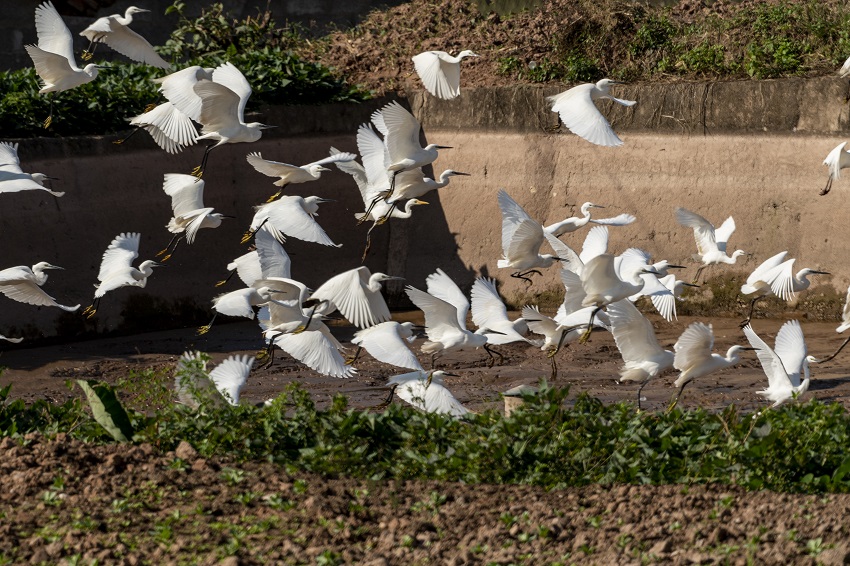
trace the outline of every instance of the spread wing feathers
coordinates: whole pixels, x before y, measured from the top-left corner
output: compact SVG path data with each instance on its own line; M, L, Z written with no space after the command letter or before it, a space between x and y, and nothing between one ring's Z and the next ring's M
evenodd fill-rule
M39 306L48 306L57 307L69 312L76 311L80 305L71 307L62 305L56 302L54 298L47 294L35 281L31 272L27 269L12 269L4 270L3 277L0 281L0 292L9 298L22 303Z
M649 265L651 258L650 254L643 250L636 248L629 248L619 256L615 258L615 265L617 276L624 280L633 278L635 274Z
M465 324L460 325L458 321L457 309L451 304L443 300L411 286L407 286L406 291L407 295L416 306L423 311L425 317L426 329L426 333L433 339L430 332L434 329L438 329L443 326L448 326L461 332L466 329Z
M77 69L73 49L73 39L72 34L51 2L44 2L35 9L35 22L38 39L38 48L46 52L57 55L65 59L70 68Z
M629 300L621 300L609 305L607 310L610 320L611 330L617 346L625 362L642 362L657 356L663 356L664 351L660 346L655 335L652 325L648 319L642 315L634 305Z
M612 288L619 286L622 282L616 273L614 262L614 256L607 254L603 254L594 258L587 263L581 275L581 282L587 295L604 295Z
M419 139L420 133L420 124L412 114L401 106L397 101L393 101L372 114L372 121L385 137L385 143L392 163L402 160L421 150ZM377 122L375 118L376 114L381 115Z
M242 255L229 263L227 267L228 271L236 270L237 275L247 286L251 286L254 281L263 277L263 275L257 251L255 250Z
M774 295L786 301L792 299L795 294L793 286L794 279L793 265L796 259L792 258L783 262L767 272L764 276L764 281L769 284Z
M650 300L655 308L662 317L669 322L675 319L677 320L676 299L673 292L661 281L661 285L668 289L669 293L649 293ZM653 279L660 281L653 274L645 274L641 277L646 281ZM643 294L646 294L647 286L645 283ZM676 277L671 274L667 277Z
M716 239L715 227L703 217L684 208L678 208L675 212L676 218L679 224L685 227L692 228L694 232L694 236L699 254L703 256L712 251L719 251L719 246ZM734 221L731 228L734 230Z
M165 173L164 178L163 189L166 194L171 197L171 204L173 211L174 217L181 217L205 208L203 201L203 197L205 182L191 175L171 173Z
M207 362L202 359L200 351L187 351L182 354L178 360L175 370L175 389L179 402L195 409L199 407L203 399L210 399L216 406L220 404L219 397L210 394L215 387L208 375L206 368Z
M0 336L0 340L4 340L13 343L19 343L23 341L23 337L17 338L12 338L1 335Z
M554 335L557 329L557 323L551 317L541 314L536 305L527 305L522 308L521 315L526 322L530 331L536 334L544 335L548 337Z
M64 196L64 192L53 191L48 188L41 185L32 179L30 175L25 173L11 174L6 175L6 171L0 170L0 193L9 193L30 190L42 190L47 192L54 196L59 197Z
M502 249L506 253L518 225L525 220L532 220L530 216L514 199L512 199L504 189L500 189L498 196L498 201L502 214Z
M473 284L471 292L471 301L472 319L476 326L483 327L493 330L500 330L500 326L511 323L508 317L506 307L499 294L494 280L490 278L478 277Z
M287 333L275 336L273 340L275 344L295 359L321 374L333 377L348 378L356 373L356 369L346 364L337 347L338 343L330 334L329 330L322 325L321 330L307 331L296 334Z
M359 328L365 328L390 320L391 315L380 291L371 291L368 287L369 270L363 266L337 275L329 279L314 292L311 298L330 301L345 318Z
M394 321L387 321L371 327L358 331L352 340L353 344L363 347L371 356L380 361L392 365L422 371L422 366L415 355L398 332L399 323Z
M788 252L782 251L761 263L748 277L744 286L742 286L742 293L746 294L750 294L756 291L754 284L760 281L770 284L769 280L765 276L772 270L783 262Z
M390 165L389 155L383 141L369 124L363 124L358 128L357 137L357 146L361 156L367 184L365 189L361 186L361 194L367 207L383 191L388 191L390 187L390 178L386 168Z
M198 232L201 228L205 219L209 217L213 212L213 208L208 207L196 210L181 217L185 220L191 219L185 227L186 244L192 244L194 241ZM172 222L169 225L169 230L173 233L175 233Z
M707 325L699 322L695 322L688 326L680 336L674 347L674 368L678 370L683 371L692 367L697 364L705 362L711 358L714 337L711 325Z
M296 238L301 240L329 246L337 246L315 220L301 205L302 197L284 196L276 201L261 206L257 208L258 215L262 210L268 215L271 230L280 242L284 239L282 235Z
M563 306L566 315L582 309L582 304L586 296L586 292L582 282L582 275L568 269L560 269L561 279L565 287L565 294Z
M842 142L830 152L824 160L823 164L828 166L830 176L834 179L840 179L841 163L842 152L843 152L847 142ZM849 64L845 63L845 67Z
M245 384L254 362L254 357L246 355L235 355L227 358L209 373L209 377L223 397L232 405L238 405L241 390Z
M389 381L389 385L396 385L396 395L413 406L423 411L460 417L469 412L451 393L443 384L441 376L436 372L431 374L431 379L429 384L429 373L422 371L418 371L392 377Z
M198 66L192 66L152 81L160 84L159 90L171 103L187 116L196 121L200 121L203 102L201 96L195 92L194 87L201 79L211 80L212 74Z
M801 326L798 321L794 320L785 323L780 329L776 337L775 346L774 351L779 358L792 386L799 387L800 385L801 370L807 354L807 350Z
M591 218L589 222L602 225L622 226L632 224L636 219L636 217L632 215L627 213L623 213L615 217L610 218L598 219Z
M252 92L251 86L243 75L233 64L228 62L221 65L213 70L212 75L212 80L216 83L224 86L238 96L239 100L236 117L240 122L244 122L244 110L247 102Z
M592 258L602 254L607 253L609 238L609 229L605 226L596 226L589 230L583 244L581 253L579 257L582 263L587 263Z
M725 253L727 249L727 244L732 234L735 231L736 227L733 217L729 216L720 227L715 230L715 238L719 250Z
M754 331L748 323L743 329L745 336L752 347L756 349L756 353L762 366L763 370L768 378L769 388L771 388L789 383L787 374L781 359Z
M98 276L98 281L104 281L114 273L126 270L131 267L132 263L138 256L141 233L121 233L113 239L105 252L104 252Z
M255 315L251 303L251 297L255 294L255 289L250 287L233 291L219 295L213 299L213 309L220 314L228 316L243 317L253 319Z
M591 84L577 86L563 93L546 98L552 103L552 111L557 112L565 126L573 133L594 144L613 147L623 145L622 141L616 134L606 119L595 105L591 97L591 92L595 85Z
M544 230L544 237L560 259L562 267L570 270L580 274L584 266L584 262L576 252L566 244L556 237Z
M64 56L55 54L44 50L34 45L28 45L24 47L33 61L37 74L41 79L45 89L48 85L54 85L58 84L65 78L75 71L75 70Z
M208 80L200 80L193 87L195 93L202 98L201 112L199 118L204 133L214 132L239 127L240 121L238 113L240 100L237 94L225 86Z
M445 61L440 57L441 52L431 51L418 54L412 58L415 69L427 91L437 98L446 99L452 99L460 95L460 73L459 64Z
M435 273L430 274L426 279L427 291L429 294L450 304L455 308L456 312L458 325L462 329L467 329L466 321L470 306L469 301L461 290L455 283L442 269L438 268Z
M168 100L149 111L129 119L130 124L143 127L148 131L160 147L170 153L176 153L180 151L186 146L194 144L197 135L197 131L190 117L178 109L176 105Z
M537 222L533 220L522 220L516 227L511 237L509 244L504 250L505 257L509 262L517 259L537 256L544 239L544 232L542 226Z
M18 143L0 142L0 171L7 173L23 173L20 164L18 153Z
M254 240L256 248L256 252L258 260L259 274L260 275L254 279L276 277L289 279L291 276L291 260L280 243L275 238L264 226L263 228L256 232ZM241 272L239 277L242 278Z
M127 26L120 24L109 18L109 33L103 36L100 40L108 45L116 51L135 61L141 62L159 68L166 69L170 67L168 63L160 57L149 42L140 35Z
M340 161L350 161L356 158L356 155L351 153L336 153L324 159L301 166L294 165L271 160L263 159L261 153L255 152L248 155L246 159L257 171L265 175L273 177L281 177L284 183L300 183L315 180L313 174L308 171L309 167L314 166L320 166Z

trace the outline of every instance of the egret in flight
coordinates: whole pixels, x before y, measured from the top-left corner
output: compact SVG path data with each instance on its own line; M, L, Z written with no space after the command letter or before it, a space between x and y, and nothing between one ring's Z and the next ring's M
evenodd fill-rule
M23 338L12 338L1 335L0 336L0 340L9 341L7 342L14 343L19 343L23 341Z
M313 292L310 298L316 300L322 301L324 305L315 312L327 315L337 310L357 328L366 328L390 320L390 312L381 293L382 288L381 283L385 281L401 281L405 278L393 276L378 272L372 274L367 267L362 266L333 276Z
M130 5L125 11L124 15L115 14L98 19L79 34L91 41L88 47L83 53L82 59L86 61L92 58L97 43L104 43L116 51L135 61L141 62L158 68L167 69L170 65L160 57L151 44L140 35L129 28L135 14L146 13L150 11Z
M452 56L443 51L428 51L418 54L412 58L415 70L428 92L439 99L453 99L460 95L460 62L466 57L480 57L471 50L463 50L456 56Z
M768 380L768 387L756 393L773 402L774 409L786 401L807 392L810 382L809 369L806 345L800 324L797 320L786 322L777 333L774 350L770 348L755 332L749 324L743 327L743 331L757 355ZM801 381L801 371L805 374L805 378Z
M848 329L850 329L850 287L849 287L846 295L845 302L842 312L842 321L836 330L838 333L842 333ZM829 361L836 357L849 342L850 344L850 337L848 337L834 353L827 357L822 359L810 358L809 361L813 363L821 363Z
M558 113L562 122L573 133L594 144L604 146L620 146L623 142L616 134L606 119L596 106L594 101L602 99L608 99L625 106L633 106L637 102L615 98L609 94L612 85L624 83L605 78L594 84L590 83L579 85L559 94L547 98L552 104L552 111Z
M235 406L239 404L240 394L246 382L254 363L254 358L246 355L234 355L230 356L209 372L206 368L207 363L200 352L184 352L178 360L175 375L175 390L180 402L195 409L199 408L203 401L211 401L216 408L228 404ZM210 394L213 390L217 393Z
M356 154L345 152L338 152L321 160L301 166L292 165L285 163L263 159L260 152L248 154L247 160L257 171L267 176L280 178L273 184L281 188L269 198L267 202L275 200L289 184L295 184L318 180L322 172L329 171L325 166L338 162L349 162L356 158Z
M61 197L66 193L53 191L43 185L45 180L57 180L42 173L24 173L21 167L18 152L18 143L0 142L0 193L8 193L29 190L43 190L55 197Z
M291 279L291 259L281 245L269 231L264 228L256 232L254 239L254 250L235 259L227 266L229 273L228 277L216 283L216 287L224 285L236 272L245 285L250 286L258 279L279 278Z
M250 228L243 236L241 242L246 243L264 226L280 242L284 242L287 236L305 241L317 243L328 246L341 247L333 242L314 218L318 213L319 205L330 200L314 196L303 197L292 195L283 195L277 200L255 207L255 212Z
M450 375L443 371L426 372L422 371L414 371L414 372L393 376L387 384L393 388L394 393L405 401L421 411L460 417L470 413L451 393L443 384L443 376Z
M309 290L301 283L293 280L282 278L255 279L247 288L240 289L219 295L213 299L213 305L214 315L209 324L200 327L197 331L198 335L206 334L210 329L218 314L229 316L252 319L256 316L253 307L264 305L273 300L290 302L300 304L304 301Z
M826 185L820 192L821 196L828 194L830 191L834 180L840 178L842 169L850 167L850 153L844 149L848 142L842 142L829 153L822 163L828 167L829 173Z
M471 309L473 322L487 338L489 344L500 345L519 341L538 346L542 343L538 341L532 341L525 337L529 328L524 318L520 317L513 321L508 318L507 309L497 289L494 279L483 277L478 277L473 284L471 291Z
M577 230L590 223L613 226L623 226L633 223L636 219L633 215L624 213L612 218L597 219L591 218L590 208L606 208L603 206L594 204L590 202L585 202L581 207L581 217L571 217L556 223L544 227L545 232L557 237Z
M503 258L497 261L497 268L508 268L516 270L510 276L526 281L529 285L532 283L528 276L532 274L542 274L537 268L547 268L560 259L557 255L538 253L544 240L544 230L542 225L533 219L528 214L504 189L499 189L498 200L502 215L502 242Z
M18 266L0 270L0 292L9 298L27 304L39 306L53 306L69 312L76 311L80 306L79 304L72 307L59 304L41 288L46 282L48 278L46 270L62 270L63 268L44 262L39 262L31 267L23 266Z
M697 283L701 272L708 266L721 263L734 264L739 256L748 255L744 250L735 250L731 257L727 253L727 244L728 240L736 228L734 220L731 216L726 219L720 227L716 229L710 222L700 215L680 207L675 212L676 218L679 224L685 227L693 229L695 241L699 252L692 257L696 260L702 262L694 278L693 283Z
M44 123L44 128L49 128L52 122L53 110L53 93L71 89L94 80L98 74L98 66L90 63L81 69L77 66L73 50L73 38L70 31L51 2L47 1L35 8L35 21L38 38L38 45L26 45L25 49L33 61L36 71L42 82L39 94L51 93L50 104L50 112Z
M216 228L221 225L222 219L234 217L214 212L212 207L204 207L203 196L205 183L190 175L167 173L164 177L163 191L171 198L171 204L174 215L166 227L174 235L166 247L157 254L163 262L168 260L177 248L181 240L185 238L187 244L192 244L199 230L205 228Z
M356 353L345 361L351 366L357 359L362 349L366 350L372 357L387 364L419 371L424 371L417 357L407 345L415 339L413 323L409 322L400 323L395 321L387 321L358 331L351 342L357 346Z

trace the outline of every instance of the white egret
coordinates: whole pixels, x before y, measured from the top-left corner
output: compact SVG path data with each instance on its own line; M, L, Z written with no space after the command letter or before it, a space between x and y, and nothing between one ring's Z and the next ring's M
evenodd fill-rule
M90 60L98 43L104 43L116 51L135 61L141 62L158 68L167 69L170 65L160 57L151 44L139 34L129 28L135 14L147 13L151 11L130 5L125 11L124 15L116 14L99 18L79 34L91 41L81 58L85 60Z
M392 387L395 394L411 405L420 410L440 414L445 414L456 417L462 417L469 412L451 393L443 384L443 376L450 375L443 371L415 371L410 373L394 376L389 380L388 385Z
M687 327L674 346L674 358L673 367L681 373L674 383L678 390L674 400L668 410L672 410L677 404L682 392L686 385L696 378L704 376L713 372L734 366L740 362L740 351L754 349L738 345L734 345L728 349L726 356L712 353L714 338L712 326L696 321Z
M247 155L247 161L259 172L267 176L280 178L273 184L281 188L269 198L267 202L275 200L288 185L318 180L322 172L331 170L323 166L338 162L347 162L356 159L356 154L345 152L338 152L321 160L301 166L292 165L285 163L263 159L261 153L255 152Z
M629 297L630 301L635 302L641 297L649 297L656 309L668 322L672 322L675 312L675 297L673 293L673 288L668 288L659 277L661 273L655 264L649 264L650 258L649 254L637 249L631 249L615 259L615 268L619 277L624 280L631 280L636 272L644 283L639 291ZM665 271L670 268L669 262L657 262ZM649 268L649 272L642 271Z
M62 270L63 268L44 262L39 262L31 267L19 266L8 268L0 271L0 293L13 300L27 304L39 306L53 306L69 312L76 311L80 306L79 304L72 307L59 304L40 287L46 283L48 276L44 271L52 269Z
M246 244L264 225L279 242L285 242L286 236L327 246L342 247L333 242L314 218L318 213L319 204L332 200L313 196L304 197L292 195L283 195L278 200L255 207L255 213L249 230L243 236L241 242Z
M82 312L89 319L96 314L101 298L108 292L126 286L146 287L147 279L153 274L153 268L161 265L153 260L147 260L143 262L135 269L131 263L137 258L141 235L140 233L122 233L114 238L103 255L98 276L100 284L95 286L94 302Z
M502 215L502 242L503 258L497 261L497 268L510 268L516 270L511 276L526 281L529 285L533 282L527 276L534 273L541 274L536 268L545 268L550 266L561 258L551 254L540 255L539 251L544 239L543 225L532 219L525 210L501 188L497 196Z
M612 218L598 219L591 218L590 208L604 208L606 207L589 202L585 202L581 207L581 217L571 217L544 227L544 230L548 233L558 237L564 234L573 232L583 227L589 223L614 226L624 226L632 223L637 219L633 215L624 213Z
M620 300L609 305L607 311L610 321L610 329L625 365L620 369L620 381L632 381L640 383L637 393L638 409L641 409L641 391L648 382L673 366L675 353L661 348L655 335L652 325L629 300Z
M456 98L460 93L460 62L466 57L480 57L471 50L463 50L456 56L452 56L448 53L443 51L428 51L417 54L412 59L416 73L420 78L427 91L435 97L446 100Z
M559 94L547 98L552 104L552 111L558 113L562 122L573 133L594 144L604 146L620 146L623 142L616 134L606 119L593 102L600 99L608 99L625 106L632 106L637 102L615 98L609 94L611 86L623 82L607 79L603 79L594 84L590 83L579 85Z
M171 198L171 204L174 215L166 226L169 231L174 235L166 247L158 253L157 257L162 256L162 261L167 261L177 248L181 240L185 238L187 244L192 244L199 230L205 228L216 228L221 225L222 219L234 217L214 212L214 208L204 206L203 197L205 182L190 175L167 173L164 177L163 191Z
M244 122L244 110L252 91L250 86L244 76L235 66L228 62L214 69L212 73L212 80L200 79L192 87L195 93L202 101L200 114L198 120L202 126L201 134L195 141L208 140L215 141L206 147L201 164L192 172L200 179L203 175L209 155L213 148L230 143L248 143L258 141L262 136L262 130L276 127L256 122L248 123Z
M144 130L149 133L157 145L168 153L173 154L181 152L186 146L193 145L197 136L197 131L193 121L168 100L138 115L127 120L136 127L131 134L112 143L120 145L140 130Z
M749 324L742 328L750 344L755 350L764 371L768 378L768 387L756 393L773 402L774 409L786 401L804 393L808 390L810 380L806 346L801 327L798 321L788 321L782 326L777 334L774 349L770 348L755 332ZM801 380L801 372L805 372L805 379Z
M400 323L395 321L387 321L358 331L351 342L357 346L357 350L353 356L345 361L349 364L354 363L363 348L374 358L387 364L419 371L424 371L418 359L405 342L412 342L415 338L413 331L414 327L413 323L409 322Z
M207 370L207 362L202 354L196 351L182 354L177 363L175 379L175 390L181 403L196 409L205 401L211 401L216 408L228 404L235 406L239 404L240 393L246 382L254 363L254 358L247 355L231 355L210 371ZM217 394L210 394L213 389Z
M692 287L698 287L697 285L676 279L675 274L669 274L656 280L671 292L669 294L663 293L651 293L649 297L654 307L663 318L668 321L677 320L676 302L680 300L685 286ZM654 275L645 274L641 278L654 278ZM663 271L656 268L661 274ZM643 289L646 290L646 284Z
M830 273L807 268L800 270L795 274L793 270L794 259L785 260L788 251L783 251L770 258L758 266L748 278L745 284L741 288L741 294L753 296L747 318L741 322L741 327L747 325L751 320L756 302L764 297L775 296L785 301L791 300L797 292L803 291L810 286L809 275L818 274L830 275Z
M257 279L272 278L291 279L291 259L281 245L269 231L264 228L255 233L254 240L254 250L235 259L226 267L230 273L227 278L216 283L216 286L222 286L236 273L247 286L251 286Z
M392 196L388 198L386 202L391 203L403 200L420 198L430 192L448 186L450 182L450 178L454 176L470 176L470 174L456 171L449 169L442 172L437 181L425 176L421 168L417 168L412 170L403 172L397 175L396 182L396 186Z
M834 180L840 178L842 169L850 167L850 153L844 149L848 142L842 142L829 153L823 162L829 169L829 176L825 187L820 192L821 196L828 194L831 189Z
M282 278L270 278L266 279L257 279L248 287L219 295L213 299L213 305L214 315L209 324L199 327L197 333L201 336L209 331L218 314L229 316L253 319L255 315L253 307L263 305L273 300L290 302L300 304L305 300L309 290L301 283L290 279Z
M90 63L81 69L77 66L73 50L73 38L70 31L51 2L47 1L35 8L35 21L38 38L38 45L26 45L25 49L33 61L36 71L42 82L39 94L59 92L71 89L94 80L98 74L98 66ZM52 124L53 96L51 93L50 106L50 114L44 122L44 127L48 128Z
M848 329L850 329L850 288L849 286L845 299L845 303L842 312L842 321L836 330L838 333L842 333ZM834 359L850 341L850 337L848 337L835 352L826 358L820 359L809 357L809 361L813 363L823 363Z
M500 345L520 341L537 346L542 344L538 341L531 341L523 335L530 330L525 320L521 317L513 321L508 318L507 309L499 294L494 280L490 278L478 277L473 284L471 292L471 309L473 322L487 338L489 344Z
M0 340L9 341L7 342L14 343L19 343L23 341L23 338L12 338L1 335L0 336Z
M564 344L570 343L581 336L586 327L586 322L595 307L588 307L566 315L562 305L554 319L541 313L536 305L525 305L521 311L523 319L532 333L543 335L544 339L540 345L540 349L544 351L548 350L547 356L551 363L551 379L555 379L557 375L556 355ZM605 324L601 319L606 317L596 316L593 324L597 327L607 328Z
M327 315L337 309L348 320L358 328L365 328L390 320L391 316L385 301L381 293L381 283L385 281L405 280L401 277L392 276L379 272L371 273L367 267L363 266L343 272L331 278L314 291L310 298L325 302L316 312Z
M42 173L24 173L21 167L18 152L18 143L0 142L0 193L8 193L29 190L43 190L55 197L61 197L66 193L53 191L43 185L45 180L57 180Z
M731 216L726 219L720 227L716 229L708 220L697 214L680 207L675 210L676 218L679 224L685 227L693 229L695 241L698 249L698 254L693 255L694 259L702 262L692 282L697 283L701 272L710 265L722 263L729 264L735 264L739 256L748 255L745 251L739 249L734 251L731 257L727 253L727 242L736 228L734 220Z

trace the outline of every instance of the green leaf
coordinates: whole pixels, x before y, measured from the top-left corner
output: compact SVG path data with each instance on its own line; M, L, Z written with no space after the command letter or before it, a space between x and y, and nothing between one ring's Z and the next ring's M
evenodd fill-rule
M115 394L114 390L109 385L91 380L76 380L85 393L93 413L94 418L116 441L127 442L133 437L133 429L128 415Z

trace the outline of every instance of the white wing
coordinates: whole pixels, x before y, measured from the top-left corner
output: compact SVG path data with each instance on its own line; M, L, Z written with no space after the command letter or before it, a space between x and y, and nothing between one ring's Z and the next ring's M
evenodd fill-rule
M742 288L742 294L750 294L758 290L753 285L759 281L763 281L769 284L769 282L764 278L765 274L777 266L782 263L788 252L786 251L782 251L761 263L750 275L747 279L745 284Z
M736 227L735 223L732 217L730 215L723 223L720 227L715 230L715 238L719 250L725 253L727 249L727 244L733 232L735 231Z
M252 92L250 85L242 73L232 64L228 62L221 65L213 70L212 79L215 83L225 86L239 97L239 101L236 115L239 122L244 122L244 110L248 100Z
M346 364L336 345L336 341L330 334L327 328L323 324L321 330L302 332L298 334L282 334L274 337L274 343L291 356L321 374L341 378L347 378L356 373L356 369Z
M160 147L170 153L177 153L187 146L194 145L197 131L191 119L170 101L166 101L151 110L130 119L130 124L143 127L148 131Z
M159 56L151 44L140 35L126 26L122 25L110 18L110 32L101 40L113 49L133 60L164 69L170 68L170 65Z
M551 317L541 314L536 305L527 305L523 307L521 312L523 320L525 320L529 329L533 333L549 337L553 336L557 329L557 323Z
M171 204L174 216L179 217L192 213L204 208L203 197L205 182L191 175L171 173L165 173L164 178L163 189L166 194L171 197Z
M427 293L450 304L456 309L457 319L458 324L461 329L466 329L466 321L470 306L469 300L455 283L442 269L438 268L435 273L430 274L426 279Z
M384 143L369 124L363 124L357 130L357 146L361 155L367 183L366 187L360 187L362 196L367 207L383 191L388 191L390 187L390 178L386 168L390 165L389 155Z
M507 309L499 294L494 279L478 277L473 284L471 292L471 299L472 319L476 326L493 330L501 330L501 327L511 324L507 314Z
M580 258L582 263L586 263L592 258L607 252L609 237L609 232L607 226L596 226L589 230L582 247Z
M621 300L608 305L607 311L610 319L611 331L617 346L625 362L641 362L664 354L664 350L659 345L651 323L638 310L629 300Z
M699 254L703 256L712 251L718 251L719 247L716 238L714 226L702 216L682 208L678 208L675 212L676 218L680 225L693 229L695 241L698 249Z
M41 79L45 88L49 85L58 85L66 78L73 74L77 69L73 68L67 59L63 56L54 54L33 45L26 45L25 49L33 61L37 74ZM57 87L51 90L59 90Z
M77 70L73 49L73 36L52 3L48 1L38 6L35 11L35 21L38 38L38 48L49 53L58 55L65 59L70 68Z
M544 230L544 237L560 259L562 268L570 270L576 273L580 273L583 269L584 263L577 253L571 248L556 237Z
M400 105L397 101L393 101L374 113L373 114L373 122L382 130L374 118L374 114L381 114L383 126L386 130L384 142L389 153L391 163L395 163L417 153L422 149L419 141L420 125L414 116Z
M280 244L268 230L263 227L255 233L254 242L259 263L260 275L254 279L276 277L291 279L291 259ZM239 277L242 278L241 272Z
M438 98L445 99L453 99L459 95L460 79L459 64L443 60L440 56L448 54L438 51L430 51L418 54L412 58L415 69L427 91Z
M844 305L842 312L842 324L837 328L837 332L842 332L848 328L850 328L850 287L848 287Z
M525 220L532 220L528 214L515 200L510 197L504 189L500 189L498 196L498 201L502 214L502 249L506 255L515 231L520 223Z
M463 416L469 412L448 390L442 383L440 376L443 372L434 372L431 376L431 384L428 384L429 373L416 371L411 373L395 376L390 379L388 385L397 385L396 394L406 402L423 411L449 415L457 417Z
M675 369L683 371L692 367L697 364L703 363L710 359L713 346L714 337L711 325L707 325L699 322L695 322L688 326L680 336L674 347L675 356L674 359L674 365Z
M36 282L30 269L22 267L7 268L0 273L0 292L9 298L26 304L57 307L70 312L76 311L80 305L72 307L62 305L56 302L54 298L48 295Z
M848 58L839 70L839 76L843 78L849 75L850 75L850 58Z
M764 372L768 378L770 388L789 383L787 374L780 358L754 331L748 323L743 329L745 335L749 343L755 350L761 364Z
M8 174L4 171L0 170L0 193L10 193L31 190L41 190L49 193L54 196L59 197L64 196L64 192L53 191L41 185L32 179L30 175L25 173L13 174Z
M185 115L196 121L200 121L201 112L203 103L202 98L194 90L194 86L202 79L211 80L212 74L198 66L191 66L161 78L152 81L160 84L159 89L166 98Z
M98 276L98 281L104 281L116 272L124 271L131 267L132 263L138 256L141 233L121 233L113 239L105 252L104 252Z
M770 270L763 275L764 282L770 285L773 294L782 299L788 301L795 295L793 285L794 279L793 265L796 259L792 258L783 262Z
M595 105L591 97L591 92L596 86L592 84L584 84L572 88L562 93L547 98L552 104L552 111L557 112L565 126L575 134L592 143L603 146L620 146L623 142L616 134L608 122Z
M0 171L7 173L18 174L23 173L20 164L18 153L18 143L0 142Z
M798 321L794 320L785 323L780 329L776 337L775 346L775 353L779 357L792 386L799 387L801 380L801 369L807 355L807 350L801 326Z
M632 215L627 213L623 213L615 217L610 218L598 219L591 218L589 222L602 225L621 226L627 225L633 223L636 219L636 217Z
M330 301L346 319L359 328L364 328L390 320L391 316L388 308L380 292L371 291L366 287L370 274L369 270L363 266L337 275L328 280L315 291L311 298Z
M240 392L246 382L254 362L254 357L246 355L234 355L229 357L220 364L209 373L209 377L223 397L232 405L238 405L239 401Z
M19 343L23 341L23 338L12 338L1 335L0 336L0 340L9 341L7 342L15 343Z
M256 290L252 288L243 288L216 296L213 300L213 309L220 314L228 316L243 317L253 319L255 314L251 304L251 298Z
M241 103L237 94L225 86L208 80L201 80L193 87L194 91L202 100L202 106L199 120L203 127L203 133L214 132L237 128L241 125L238 113Z
M352 340L353 344L361 346L373 357L382 362L396 366L422 371L423 369L420 363L398 332L399 323L394 321L387 321L371 327L358 331Z
M210 379L206 369L206 361L202 361L200 352L194 351L186 351L179 357L175 370L175 389L179 402L190 407L197 409L200 404L200 399L207 397L217 404L217 397L205 394L214 389L214 385Z
M238 276L247 286L251 286L255 281L263 277L257 251L251 251L235 259L227 265L228 271L236 270Z
M411 301L424 312L426 327L426 332L432 340L437 338L436 333L432 336L431 332L435 330L441 334L443 331L443 327L462 333L466 330L465 324L459 326L457 310L452 304L411 286L406 286L406 292Z
M322 228L315 220L302 206L303 198L296 196L284 195L276 201L258 207L255 223L258 215L265 213L269 219L270 228L279 233L305 241L317 243L329 246L337 246L328 236Z

